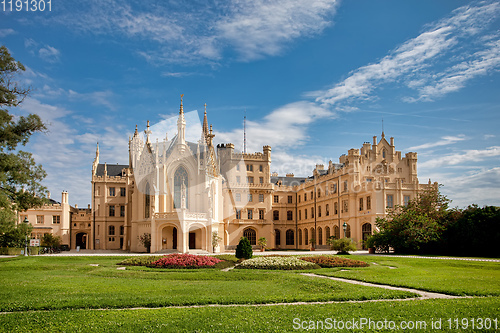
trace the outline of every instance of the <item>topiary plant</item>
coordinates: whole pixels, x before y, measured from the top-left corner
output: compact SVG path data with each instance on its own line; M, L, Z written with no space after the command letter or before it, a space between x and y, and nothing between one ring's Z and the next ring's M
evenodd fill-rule
M252 258L253 253L252 248L252 247L249 241L246 237L242 237L239 242L239 243L236 248L236 251L235 256L239 259L248 259Z

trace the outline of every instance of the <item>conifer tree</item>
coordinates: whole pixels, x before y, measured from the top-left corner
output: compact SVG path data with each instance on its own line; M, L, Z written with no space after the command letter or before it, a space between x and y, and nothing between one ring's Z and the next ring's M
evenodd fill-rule
M239 243L236 248L236 252L235 255L238 259L242 259L242 258L246 259L250 259L251 258L253 254L252 247L249 240L246 237L242 237L239 242Z
M0 46L0 235L14 227L15 223L16 212L21 212L33 207L39 206L44 203L45 189L40 183L46 175L41 166L36 164L31 153L19 150L18 145L25 146L33 133L47 130L45 126L38 115L32 113L26 116L12 115L11 110L20 105L30 92L29 88L21 87L18 83L18 75L26 69L21 63L13 58L5 46Z

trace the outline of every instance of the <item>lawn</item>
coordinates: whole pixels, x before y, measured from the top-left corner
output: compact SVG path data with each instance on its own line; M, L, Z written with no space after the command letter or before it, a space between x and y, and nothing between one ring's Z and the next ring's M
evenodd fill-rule
M0 259L0 303L0 311L13 311L59 309L103 308L152 307L180 305L223 304L250 304L307 301L329 301L403 298L415 296L412 293L386 290L379 288L368 288L325 279L313 278L286 271L244 270L232 270L228 272L212 269L167 270L163 269L129 266L124 270L117 270L117 264L124 258L116 257L20 257L11 259Z
M0 315L0 332L60 332L93 331L150 332L156 331L175 332L232 332L236 331L267 332L295 331L300 323L309 327L340 320L344 322L369 318L373 321L393 320L397 326L402 321L424 321L428 328L417 330L432 332L431 321L441 320L442 331L478 331L472 328L472 320L490 318L491 328L500 329L500 263L428 259L398 258L375 256L346 256L351 258L368 262L371 267L355 268L323 268L310 271L314 273L414 288L459 295L493 295L489 297L395 301L390 299L412 297L410 293L366 287L300 275L300 271L234 270L225 272L215 269L185 270L170 270L131 266L124 270L116 270L123 257L36 257L0 258L0 311L12 311ZM378 302L290 305L251 306L264 303L361 300L371 300L388 299ZM238 304L247 306L204 307L209 304ZM203 307L182 307L156 308L177 305L183 306L198 305ZM129 309L135 307L155 308L151 309Z
M489 262L419 258L386 257L382 256L351 256L346 257L365 261L371 265L367 268L352 268L321 270L314 271L318 274L339 277L382 284L412 288L461 296L500 296L500 262Z

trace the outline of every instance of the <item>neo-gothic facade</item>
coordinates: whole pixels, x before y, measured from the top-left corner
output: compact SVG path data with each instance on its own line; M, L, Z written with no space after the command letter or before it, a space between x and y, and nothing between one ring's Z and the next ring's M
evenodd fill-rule
M66 232L71 248L123 250L138 252L147 251L138 238L145 234L151 234L151 252L186 252L197 250L216 252L234 249L243 235L255 246L259 238L266 237L268 248L295 249L310 249L312 239L317 248L326 248L329 236L353 238L361 249L364 240L374 231L376 218L385 216L388 208L403 205L429 187L436 187L437 183L420 184L417 177L417 154L412 151L403 155L395 149L394 138L387 141L383 132L380 139L373 137L373 143L365 142L360 149L350 149L347 155L342 155L337 164L330 161L328 166L316 165L310 177L302 178L289 174L281 176L271 172L271 146L264 146L263 151L251 154L236 152L232 143L214 146L212 128L208 126L206 109L200 141L186 142L186 125L181 98L181 104L177 122L177 134L168 140L166 132L163 142L151 142L149 123L145 132L145 141L138 135L137 126L134 134L129 140L129 165L99 164L99 147L92 168L92 196L91 209L81 209L73 214ZM212 244L214 232L222 239L218 244Z

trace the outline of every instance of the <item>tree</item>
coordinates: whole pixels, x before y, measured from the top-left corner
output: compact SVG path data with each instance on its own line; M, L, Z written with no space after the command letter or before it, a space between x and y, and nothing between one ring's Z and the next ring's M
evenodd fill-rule
M53 234L49 234L49 233L43 236L41 241L41 245L45 247L52 248L59 248L61 244L61 240L60 236L54 236Z
M259 246L260 246L262 251L264 251L267 245L267 239L264 237L260 237L257 242Z
M245 237L242 237L239 242L239 243L236 248L236 252L235 254L236 258L240 259L244 258L245 259L249 259L251 258L253 254L252 247L249 240Z
M40 206L45 202L45 189L40 183L46 175L41 166L36 164L31 153L22 151L17 149L19 144L24 146L35 132L45 131L46 127L37 114L31 114L24 116L15 116L9 113L10 109L19 106L28 95L30 90L19 86L16 80L18 74L26 70L24 66L13 58L5 46L0 46L0 212L0 235L15 227L15 212L24 211L30 208Z
M357 249L356 244L352 239L348 238L340 238L342 239L333 240L331 247L332 250L338 251L337 254L349 255L349 251L356 251Z
M150 253L151 245L151 234L149 233L145 233L142 235L138 236L139 242L146 248L146 252L149 253Z
M442 234L450 223L450 217L454 215L448 208L450 200L440 194L438 189L428 189L420 194L417 198L410 200L406 206L397 206L389 212L386 218L376 218L376 224L380 231L376 237L376 242L378 247L390 247L394 248L395 252L414 253L431 252L434 248L440 244Z

